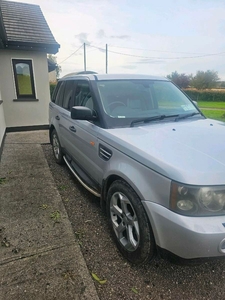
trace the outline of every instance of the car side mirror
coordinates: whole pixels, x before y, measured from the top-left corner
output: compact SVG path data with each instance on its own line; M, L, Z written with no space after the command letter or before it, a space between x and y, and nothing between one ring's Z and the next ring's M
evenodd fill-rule
M81 120L91 120L96 119L96 114L95 116L94 111L87 107L81 106L73 106L71 112L71 117L72 119Z
M192 100L193 104L194 103L197 107L198 105L197 101Z

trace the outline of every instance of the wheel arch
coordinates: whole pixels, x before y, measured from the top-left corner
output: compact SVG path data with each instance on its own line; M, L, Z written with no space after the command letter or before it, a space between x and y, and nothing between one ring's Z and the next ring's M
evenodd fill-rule
M113 174L110 175L105 179L103 181L101 192L100 204L103 211L106 212L106 199L108 190L110 186L113 182L117 180L121 180L122 178L120 176Z
M124 180L135 192L141 201L147 201L154 202L167 207L169 206L170 194L171 183L171 179L168 178L141 164L125 155L123 157L118 159L117 157L110 163L104 171L105 176L102 181L102 189L101 198L106 201L106 195L109 187L111 183L115 180Z
M123 174L117 175L119 174L109 174L108 177L103 180L102 190L101 195L101 205L104 209L105 208L107 195L109 189L112 183L116 181L117 180L121 180L123 181L131 187L140 199L141 200L142 200L142 196L139 190L135 184L130 180L129 179L128 177Z

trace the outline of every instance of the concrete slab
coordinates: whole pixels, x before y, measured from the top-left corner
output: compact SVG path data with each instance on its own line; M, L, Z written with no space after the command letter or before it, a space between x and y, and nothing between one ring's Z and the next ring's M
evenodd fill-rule
M36 143L23 143L19 144L18 142L16 143L9 143L8 140L8 135L10 134L7 134L2 156L4 153L6 154L4 158L1 163L3 169L3 166L9 162L10 162L10 166L9 164L8 167L11 166L15 164L19 164L23 167L27 167L25 166L30 165L32 166L33 163L35 163L35 167L38 167L39 165L44 163L41 159L42 153L39 149L41 148L41 142L40 144ZM29 160L30 164L27 164L23 162L26 161Z
M47 143L48 131L36 132L8 133L6 138L0 165L0 278L0 299L98 299L97 293L76 239L60 196L54 182L42 150L41 143Z
M96 299L96 298L91 285L87 284L90 280L87 273L86 267L82 262L74 253L76 247L72 246L67 246L44 252L10 262L1 266L0 269L2 275L0 283L1 287L0 292L0 299L15 300L15 299L20 300L47 299L51 300L56 299L58 300L63 299Z
M45 143L49 143L49 135L48 130L42 130L38 131L31 131L23 132L7 133L7 138L5 142L5 144L11 143L9 144L14 144L19 143L17 144L30 143L28 144L34 143L41 144Z

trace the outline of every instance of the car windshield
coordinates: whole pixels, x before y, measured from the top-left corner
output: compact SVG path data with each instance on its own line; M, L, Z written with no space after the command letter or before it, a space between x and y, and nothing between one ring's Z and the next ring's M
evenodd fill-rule
M98 81L97 85L103 108L108 120L112 127L126 126L143 120L154 120L152 117L163 116L163 118L154 119L159 120L171 117L181 116L186 114L191 115L199 112L193 104L184 93L181 92L172 82L160 80L135 80L106 80Z

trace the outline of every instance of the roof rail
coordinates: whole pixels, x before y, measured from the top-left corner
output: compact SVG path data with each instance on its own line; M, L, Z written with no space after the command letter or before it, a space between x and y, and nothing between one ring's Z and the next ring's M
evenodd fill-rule
M85 74L99 74L97 72L93 71L79 71L81 72L77 72L76 75Z
M71 77L70 76L78 75L93 74L99 74L97 72L91 71L82 71L78 72L73 72L66 75L61 78Z

